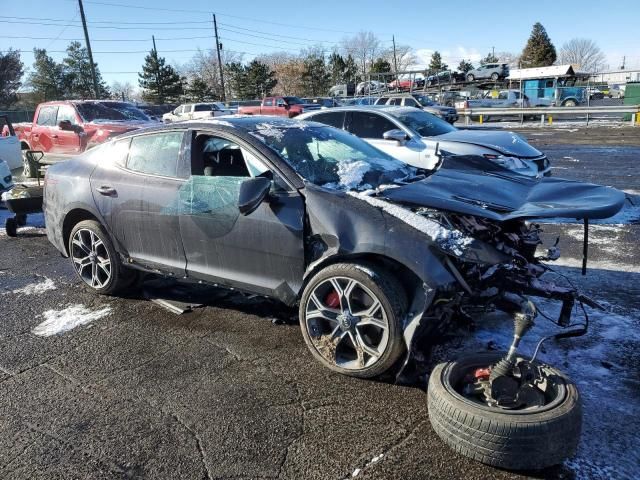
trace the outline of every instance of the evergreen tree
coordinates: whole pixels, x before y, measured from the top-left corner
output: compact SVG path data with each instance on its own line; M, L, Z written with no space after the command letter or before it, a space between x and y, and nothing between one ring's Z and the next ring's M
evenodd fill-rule
M355 82L358 72L358 67L354 58L350 53L345 60L345 68L343 74L343 81L347 83Z
M82 46L80 42L75 41L70 43L67 49L67 54L62 63L64 88L70 98L78 98L83 99L96 98L96 94L92 77L88 52L86 48ZM98 89L97 98L102 99L110 97L110 93L105 83L102 78L97 64L94 61L94 66L98 84Z
M390 63L386 60L382 58L377 58L370 68L370 73L387 73L392 71L392 67Z
M27 82L34 94L34 97L39 101L61 100L65 98L65 81L62 65L54 61L47 53L45 49L34 48L34 58L33 69L29 75Z
M23 64L20 57L20 51L10 49L4 54L0 53L0 106L4 107L8 107L17 101L17 91L22 84L21 80L23 73Z
M164 57L160 57L153 48L145 58L145 62L139 75L139 85L143 90L142 96L144 100L155 104L178 103L184 92L184 81L172 66L167 64Z
M345 77L346 63L344 59L341 55L334 51L329 57L328 62L328 68L330 76L331 82L334 85L340 84L345 82Z
M557 57L556 50L549 37L544 27L538 22L533 25L532 32L524 49L521 56L521 64L523 68L537 67L541 67L553 65Z
M448 69L448 65L442 61L441 55L438 51L434 51L432 55L431 60L429 65L429 69L432 73L436 73Z
M232 62L225 65L225 73L227 80L228 87L231 92L231 96L235 98L245 99L250 98L247 86L246 70L244 65L239 62Z
M201 102L212 98L213 96L210 88L208 84L203 80L199 78L194 78L191 82L188 87L188 94L191 100Z
M244 98L261 98L270 95L271 91L277 83L277 79L275 77L275 72L270 69L269 66L259 61L254 59L245 68L245 86L246 90L249 95Z
M304 68L302 77L305 93L306 95L315 96L324 94L328 90L329 86L330 75L325 64L324 56L319 53L311 53L304 58L303 63Z
M461 60L457 68L460 72L466 73L473 69L474 68L471 62L465 59Z
M488 53L487 55L480 60L480 64L482 65L499 62L499 58L491 53Z

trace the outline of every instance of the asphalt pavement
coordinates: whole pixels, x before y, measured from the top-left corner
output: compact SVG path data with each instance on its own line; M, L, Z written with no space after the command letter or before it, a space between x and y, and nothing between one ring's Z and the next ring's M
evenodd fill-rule
M612 410L609 424L598 430L587 421L579 458L549 469L524 474L495 469L457 455L441 442L430 426L424 385L398 386L385 382L353 379L330 372L315 362L305 345L293 312L260 298L249 298L212 288L199 292L206 297L205 306L178 316L143 298L141 291L132 291L127 298L103 297L84 291L68 263L47 241L41 220L35 216L16 239L0 233L0 479L103 479L126 478L163 479L345 479L632 478L640 462L636 443L638 400L623 414ZM549 241L560 235L565 254L558 267L590 294L608 304L635 331L640 325L640 214L630 203L622 217L593 227L589 275L583 279L577 272L582 256L580 224L567 221L543 225ZM611 185L626 191L640 206L640 129L617 128L568 131L532 129L521 133L548 154L554 165L554 175ZM627 359L608 359L611 372L626 361L626 371L611 377L610 391L624 390L626 398L640 397L640 338L622 344ZM452 354L460 343L464 330L442 341L432 362ZM52 336L47 328L60 319L82 324ZM597 403L586 402L584 416L598 417ZM601 441L596 457L584 442ZM608 332L611 338L626 334Z

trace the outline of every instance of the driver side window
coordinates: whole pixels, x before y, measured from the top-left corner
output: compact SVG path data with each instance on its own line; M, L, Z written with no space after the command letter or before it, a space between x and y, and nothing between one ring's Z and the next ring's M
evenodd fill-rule
M378 114L366 112L352 112L351 115L352 115L348 130L352 133L361 138L382 139L384 132L398 128L390 121Z

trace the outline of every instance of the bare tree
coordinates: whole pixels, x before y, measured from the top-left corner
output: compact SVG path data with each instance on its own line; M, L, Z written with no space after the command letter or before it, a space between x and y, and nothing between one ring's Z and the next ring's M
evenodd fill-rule
M304 87L302 78L304 71L304 63L301 57L287 52L275 52L262 55L258 59L270 67L275 73L278 82L271 93L275 95L302 95Z
M405 71L412 65L416 63L417 60L413 48L407 45L396 45L396 58L398 71ZM381 57L394 67L394 54L393 47L390 47L382 53Z
M345 51L347 55L351 55L355 58L359 65L360 73L365 76L370 66L381 53L381 47L379 38L372 32L361 31L352 37L345 37L341 42L342 49Z
M511 67L515 68L519 68L520 59L520 55L509 52L498 52L496 55L498 63L507 63Z
M134 88L130 82L122 82L114 81L111 86L112 98L120 100L124 99L126 101L132 100Z
M220 78L220 70L218 66L217 53L212 50L202 51L204 50L198 50L191 60L181 67L181 74L187 78L190 84L193 80L197 79L205 83L217 98L222 98L222 90ZM235 62L242 62L243 55L239 53L221 50L221 58L223 65Z
M580 70L590 72L595 72L602 68L605 61L605 57L603 53L594 41L584 38L575 38L563 44L559 54L559 63L566 64L576 65Z

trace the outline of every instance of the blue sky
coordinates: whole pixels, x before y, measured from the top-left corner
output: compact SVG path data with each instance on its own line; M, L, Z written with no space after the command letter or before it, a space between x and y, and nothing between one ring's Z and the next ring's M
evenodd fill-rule
M477 60L491 50L519 53L527 40L534 22L541 21L557 48L572 37L592 38L604 52L611 68L617 68L626 54L627 67L640 67L640 41L638 36L639 0L619 0L614 3L566 0L527 2L526 6L518 7L516 2L492 2L483 6L477 1L407 3L372 0L357 2L341 0L308 1L278 0L265 1L147 0L84 0L94 55L107 82L128 81L137 86L137 73L142 63L145 53L116 53L121 51L146 52L151 48L151 35L155 33L159 53L175 64L186 64L197 48L208 49L214 45L211 12L216 13L224 49L245 52L244 58L249 59L257 54L283 50L294 52L320 42L329 49L346 37L362 30L374 32L385 45L391 45L391 36L395 35L397 43L411 45L425 63L433 50L439 50L450 65L456 65L461 58ZM0 51L11 47L25 51L23 60L28 67L34 59L30 49L34 47L46 48L54 58L61 59L70 39L84 39L76 0L27 0L20 2L4 0L0 16Z

